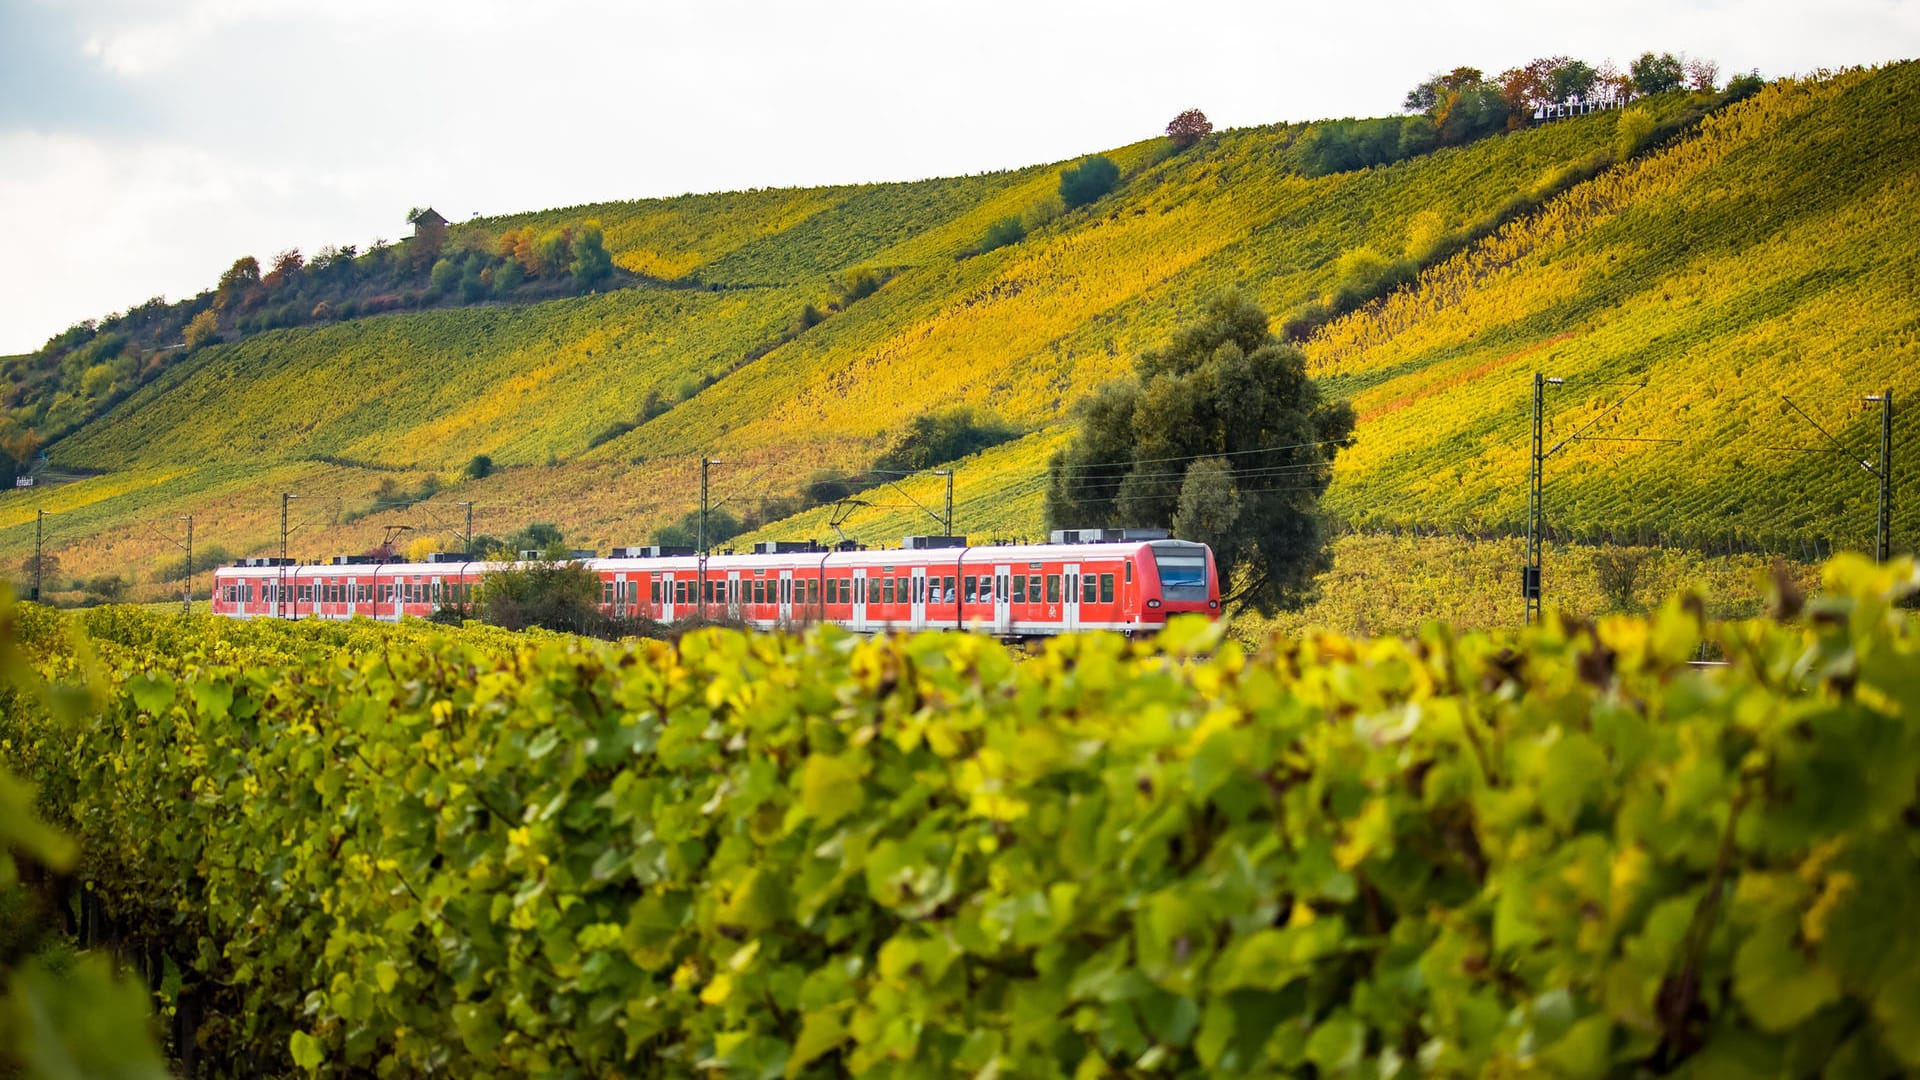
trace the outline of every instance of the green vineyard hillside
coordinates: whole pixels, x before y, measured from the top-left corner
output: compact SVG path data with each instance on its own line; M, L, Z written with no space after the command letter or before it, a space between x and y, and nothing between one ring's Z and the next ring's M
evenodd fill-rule
M1027 434L960 464L956 488L961 529L979 537L1036 535L1046 459L1066 436L1073 406L1162 340L1215 291L1236 288L1282 319L1347 285L1355 267L1448 249L1448 238L1480 237L1396 292L1321 326L1303 343L1325 393L1353 400L1357 443L1339 458L1327 505L1351 528L1510 536L1524 525L1528 403L1534 370L1568 379L1549 399L1549 434L1558 442L1643 381L1647 386L1588 432L1553 459L1548 522L1565 537L1815 551L1865 543L1874 488L1779 396L1784 393L1865 458L1876 419L1859 399L1920 367L1920 316L1911 302L1920 250L1920 135L1911 119L1920 65L1908 63L1774 84L1729 105L1677 93L1637 103L1639 127L1708 112L1661 145L1638 147L1617 110L1545 124L1386 166L1310 178L1297 161L1302 124L1220 132L1181 152L1159 138L1109 152L1122 174L1114 193L1080 210L1059 206L1058 165L917 183L761 191L580 207L462 224L453 233L601 222L616 264L659 284L537 304L391 313L198 348L46 451L70 483L0 497L0 560L18 566L43 508L63 579L124 572L141 581L176 551L156 526L193 513L200 535L235 553L277 549L281 492L296 493L293 554L315 558L367 549L401 523L445 540L470 500L479 531L503 534L534 519L558 522L578 547L638 543L697 504L699 456L720 457L717 492L733 505L795 490L818 469L862 470L915 415L961 403L1000 417ZM758 534L882 540L931 529L940 484L923 475L834 521L821 509ZM441 493L416 509L367 513L383 480L414 490L430 479ZM1020 241L976 254L988 226L1012 216L1032 224ZM1909 546L1920 507L1896 507L1897 546ZM885 284L856 299L842 283L865 270ZM484 479L462 473L477 455L495 467Z

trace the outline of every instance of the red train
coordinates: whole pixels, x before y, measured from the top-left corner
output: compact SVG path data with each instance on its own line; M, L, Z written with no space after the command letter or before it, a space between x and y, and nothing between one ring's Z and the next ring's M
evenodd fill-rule
M1151 631L1179 612L1220 613L1219 581L1210 548L1147 530L1087 530L1054 534L1059 542L1041 545L971 547L939 546L946 538L911 538L903 549L826 550L810 545L763 545L758 553L699 556L648 549L615 549L613 557L581 559L602 581L602 611L672 621L706 611L763 628L827 621L859 632L945 628L974 630L1014 639L1084 630ZM480 562L272 565L273 560L253 560L215 571L212 611L241 618L423 618L441 607L469 602L485 574L504 564Z

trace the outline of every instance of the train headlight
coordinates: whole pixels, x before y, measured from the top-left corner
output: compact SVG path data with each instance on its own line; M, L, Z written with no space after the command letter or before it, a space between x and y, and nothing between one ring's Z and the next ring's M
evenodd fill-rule
M1150 609L1158 609L1163 605L1160 599L1149 599L1146 603L1146 607Z
M1217 609L1220 603L1216 600L1209 600L1208 605L1209 609Z

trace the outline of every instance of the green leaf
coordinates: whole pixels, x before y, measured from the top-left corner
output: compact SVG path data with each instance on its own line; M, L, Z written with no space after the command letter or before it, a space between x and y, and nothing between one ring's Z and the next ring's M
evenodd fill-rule
M807 1013L803 1019L801 1031L785 1067L786 1077L795 1077L811 1062L832 1050L847 1038L846 1026L837 1009L823 1009Z
M1603 790L1610 769L1605 753L1591 737L1582 732L1566 732L1547 750L1544 774L1540 780L1539 800L1542 811L1549 821L1562 831L1570 831L1585 804Z
M1764 1031L1785 1032L1840 996L1840 986L1831 971L1811 963L1794 941L1796 922L1786 919L1773 919L1746 936L1735 956L1733 968L1735 996Z
M806 760L801 779L801 804L804 812L823 828L827 828L860 809L864 801L860 771L842 757L815 753Z
M1350 1015L1339 1014L1317 1025L1308 1040L1306 1050L1307 1058L1324 1072L1339 1073L1352 1071L1360 1062L1366 1048L1366 1032L1364 1026Z
M133 675L126 680L126 686L138 708L149 713L158 713L172 704L175 697L175 686L171 679L160 673L142 673Z
M211 719L223 719L227 717L234 697L234 689L231 683L218 678L202 678L190 683L190 692L202 714Z
M317 1071L324 1060L324 1051L321 1043L305 1031L296 1030L291 1034L289 1044L292 1057L297 1066L311 1073Z

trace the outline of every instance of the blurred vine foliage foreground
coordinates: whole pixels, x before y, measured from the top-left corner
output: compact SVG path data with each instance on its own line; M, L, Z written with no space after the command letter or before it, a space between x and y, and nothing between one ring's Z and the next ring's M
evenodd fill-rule
M52 1080L111 1077L123 1080L167 1080L149 1025L150 1009L144 989L115 970L111 957L103 954L77 955L39 908L41 884L72 869L77 856L74 841L36 814L34 787L7 768L15 747L10 734L23 723L39 738L56 737L63 724L87 713L90 701L72 686L52 688L36 677L16 646L17 615L9 588L0 582L0 1076Z
M1920 806L1920 636L1899 601L1920 585L1914 565L1830 564L1819 600L1777 596L1778 620L1707 626L1684 596L1649 618L1560 621L1510 639L1429 629L1408 640L1281 639L1254 655L1192 623L1142 646L1101 635L1062 639L1026 663L991 641L956 634L868 640L825 629L790 638L702 631L673 646L409 626L242 624L106 608L72 618L25 607L14 613L25 658L57 684L89 678L101 705L69 728L24 694L4 703L7 767L37 783L40 815L78 842L80 872L121 924L163 940L205 1016L192 1035L206 1071L400 1075L1079 1076L1161 1074L1883 1076L1920 1071ZM1703 640L1717 645L1728 667L1689 667Z

